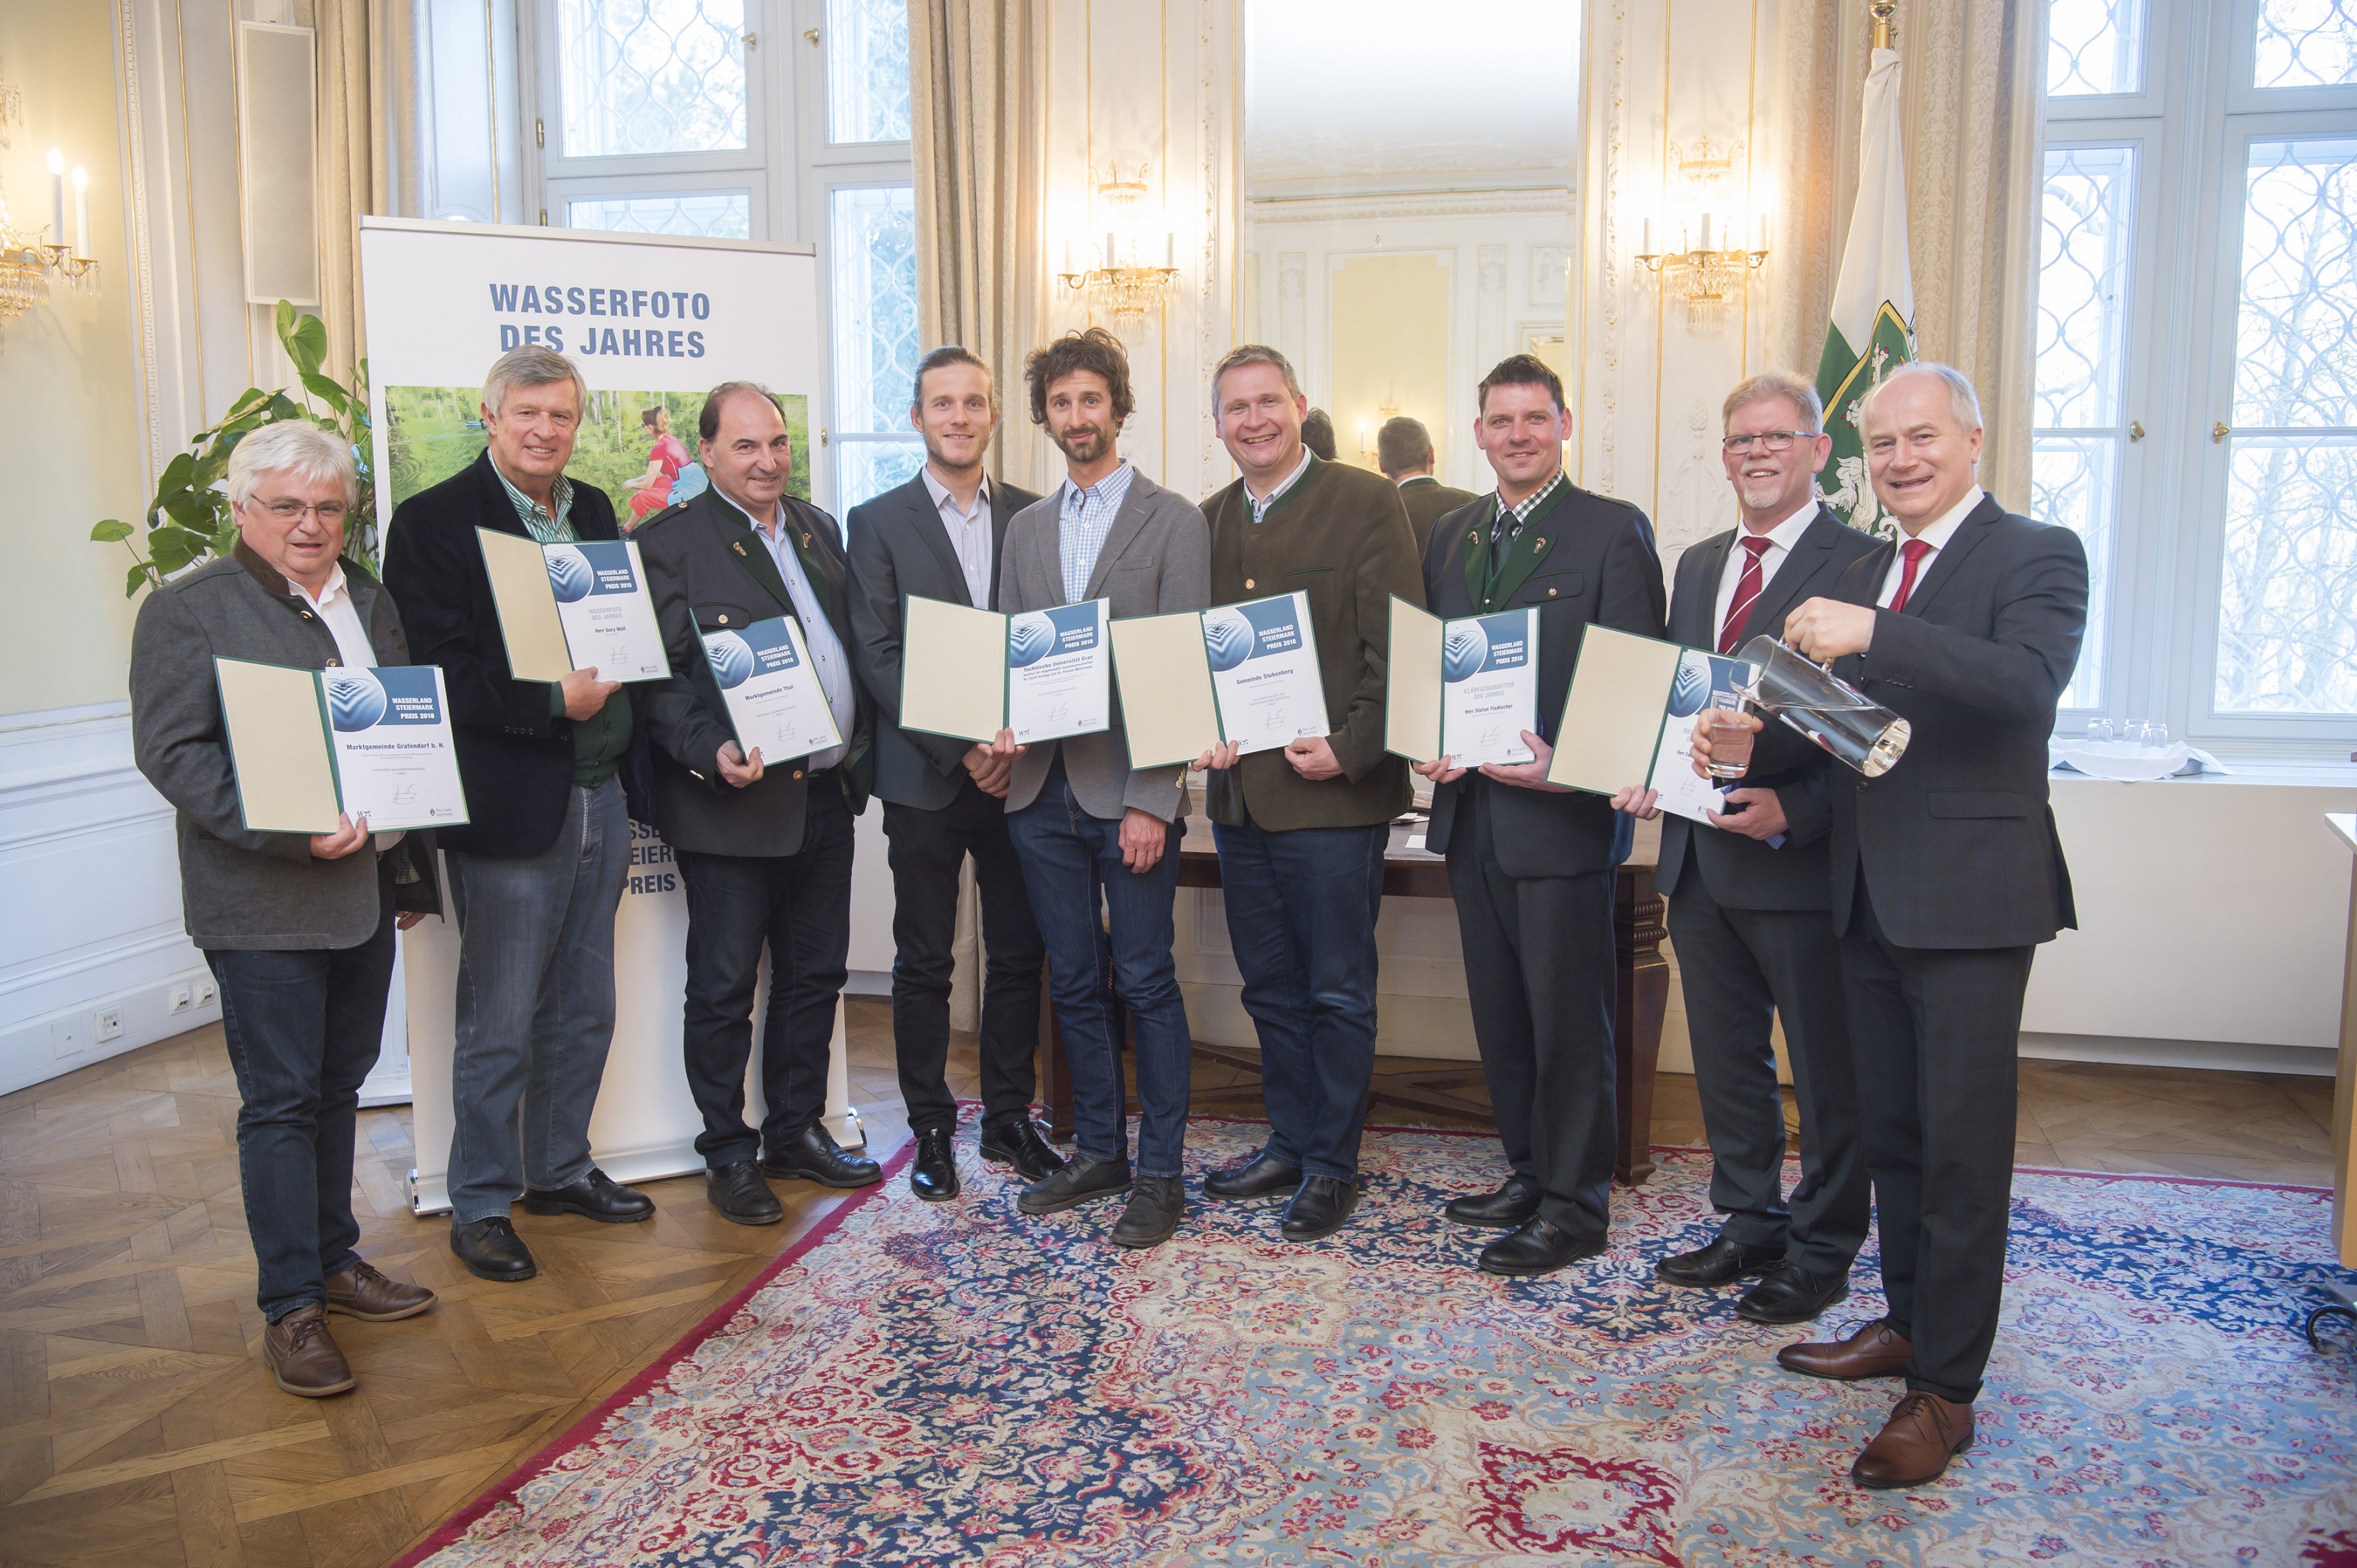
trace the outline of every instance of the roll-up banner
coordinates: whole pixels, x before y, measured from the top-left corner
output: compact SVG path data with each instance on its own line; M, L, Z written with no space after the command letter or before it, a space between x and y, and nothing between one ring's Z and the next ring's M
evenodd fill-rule
M479 392L498 355L525 343L544 344L572 360L589 388L568 478L605 489L625 528L705 487L694 435L705 392L726 380L758 381L783 400L795 457L791 494L810 499L813 419L823 371L815 252L811 246L362 217L361 248L378 516L387 527L401 502L466 468L486 446ZM632 823L630 860L615 929L617 1026L590 1134L596 1162L618 1181L645 1180L702 1169L692 1143L703 1125L687 1087L680 1047L687 910L672 852L649 824ZM426 919L402 936L416 1160L410 1197L418 1214L447 1210L458 929L453 920ZM845 1135L844 1043L839 1009L828 1122ZM762 1112L758 1046L748 1086L748 1115L757 1125Z

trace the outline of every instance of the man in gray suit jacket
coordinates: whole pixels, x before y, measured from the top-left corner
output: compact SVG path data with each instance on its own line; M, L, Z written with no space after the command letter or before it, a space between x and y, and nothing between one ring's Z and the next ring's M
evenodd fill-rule
M881 800L895 893L892 1016L899 1083L917 1148L909 1170L911 1188L921 1199L945 1202L961 1191L952 1145L958 1109L945 1079L959 877L969 854L974 863L986 962L980 1031L981 1156L1010 1166L1028 1184L1062 1166L1032 1120L1044 956L1003 811L1012 750L900 728L902 622L911 595L989 610L996 606L1007 525L1037 495L986 477L983 465L999 416L989 369L957 345L934 349L919 363L910 421L923 436L927 462L915 478L849 511L851 658L875 710L875 791Z
M1024 1213L1049 1213L1128 1190L1128 1204L1111 1238L1126 1248L1154 1247L1172 1235L1185 1209L1179 1177L1189 1088L1190 1033L1172 961L1173 909L1186 800L1183 765L1133 769L1119 718L1109 730L1023 749L1016 759L1006 809L1049 955L1051 988L1073 1081L1078 1158L1025 1190L1017 1201ZM1195 505L1138 476L1115 450L1115 436L1133 406L1126 360L1117 340L1100 328L1060 338L1027 362L1032 413L1068 458L1068 478L1054 494L1020 512L1008 532L1001 607L1014 613L1108 597L1112 619L1199 610L1210 604L1209 527ZM1103 950L1109 936L1113 989L1134 1025L1141 1119L1135 1182L1128 1158L1120 1033L1107 993Z
M1868 1202L1855 1077L1827 869L1829 758L1812 751L1778 771L1754 770L1709 825L1673 814L1663 819L1656 886L1669 897L1668 927L1678 955L1706 1135L1713 1155L1712 1205L1727 1219L1707 1245L1659 1259L1657 1277L1685 1288L1711 1288L1765 1274L1736 1305L1739 1316L1773 1325L1808 1320L1847 1294L1847 1272L1866 1235ZM1689 548L1678 561L1667 628L1671 640L1730 655L1757 635L1777 635L1790 609L1831 585L1876 542L1818 505L1813 488L1831 445L1814 388L1791 373L1770 371L1744 381L1723 405L1724 466L1739 504L1741 526ZM1781 1015L1801 1114L1802 1175L1787 1199L1781 1181L1786 1136L1770 1026ZM1658 816L1652 791L1628 789L1615 802L1642 817Z

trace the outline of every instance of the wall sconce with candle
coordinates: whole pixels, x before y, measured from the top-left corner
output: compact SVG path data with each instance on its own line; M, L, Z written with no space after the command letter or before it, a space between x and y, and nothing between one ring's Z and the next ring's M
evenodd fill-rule
M51 147L45 159L51 182L50 223L36 233L16 231L7 209L4 193L0 193L0 320L12 319L48 299L49 275L53 274L74 292L94 295L100 288L100 269L91 253L87 173L80 166L70 169L74 219L72 244L66 243L66 193L70 178L62 151ZM21 124L21 91L0 81L0 149L8 145L8 125Z
M1674 144L1668 149L1689 209L1700 207L1698 226L1683 218L1663 220L1666 233L1674 220L1675 249L1656 248L1654 218L1644 219L1642 245L1635 260L1660 276L1665 290L1674 288L1685 303L1689 333L1713 335L1722 328L1727 298L1745 285L1749 273L1762 267L1770 250L1770 224L1765 212L1744 216L1741 207L1727 199L1735 162L1744 150L1741 142L1716 148L1706 135L1688 156Z
M1056 276L1063 287L1085 297L1092 308L1106 309L1117 320L1140 318L1161 302L1169 284L1178 274L1175 263L1175 234L1163 233L1163 255L1159 267L1146 261L1142 241L1129 219L1146 190L1148 166L1141 162L1134 177L1125 177L1118 164L1108 164L1107 178L1099 184L1095 194L1114 213L1115 226L1106 230L1092 266L1079 267L1072 240L1064 241L1062 269Z

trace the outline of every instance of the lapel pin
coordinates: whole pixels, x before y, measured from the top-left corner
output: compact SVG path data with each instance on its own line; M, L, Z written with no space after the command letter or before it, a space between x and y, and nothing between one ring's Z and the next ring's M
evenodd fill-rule
M741 542L735 542L731 541L731 548L741 557L746 557L746 551Z
M1540 550L1546 549L1547 541L1542 536L1534 539L1534 548Z

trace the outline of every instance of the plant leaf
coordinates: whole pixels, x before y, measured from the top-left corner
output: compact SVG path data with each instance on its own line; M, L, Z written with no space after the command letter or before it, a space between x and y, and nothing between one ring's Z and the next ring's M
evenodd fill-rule
M129 569L125 582L125 599L135 597L142 587L148 585L156 580L152 566L146 562L143 561Z
M130 539L135 532L132 525L114 519L107 519L93 525L90 536L93 542L122 542Z
M350 412L350 403L344 388L332 379L315 370L304 370L300 377L307 389L340 414ZM323 427L340 433L338 425L331 420L321 420Z

